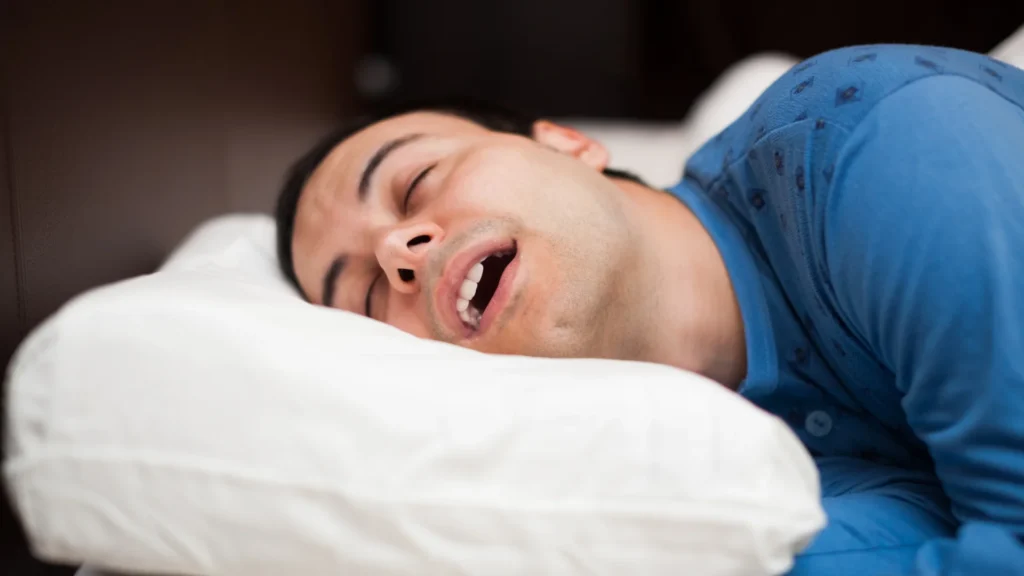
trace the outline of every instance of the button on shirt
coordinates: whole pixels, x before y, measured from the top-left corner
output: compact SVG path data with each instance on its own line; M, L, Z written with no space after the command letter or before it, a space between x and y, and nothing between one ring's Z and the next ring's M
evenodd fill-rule
M1024 72L985 56L950 49L916 46L861 46L828 52L797 65L763 94L742 117L706 145L689 161L683 181L670 190L697 215L722 254L740 305L746 336L749 372L738 392L788 422L818 462L829 526L797 560L793 574L1024 574Z

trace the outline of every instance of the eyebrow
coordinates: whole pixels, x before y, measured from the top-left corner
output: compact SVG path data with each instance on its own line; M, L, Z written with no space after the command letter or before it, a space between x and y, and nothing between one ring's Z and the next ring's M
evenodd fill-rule
M367 163L361 175L358 190L358 197L360 201L364 200L369 190L370 184L375 173L379 167L390 154L405 145L423 137L425 134L418 133L414 133L391 140L382 145L371 157Z
M322 302L324 306L328 307L332 306L337 281L346 263L346 256L338 256L332 263L325 274L323 281L322 294Z

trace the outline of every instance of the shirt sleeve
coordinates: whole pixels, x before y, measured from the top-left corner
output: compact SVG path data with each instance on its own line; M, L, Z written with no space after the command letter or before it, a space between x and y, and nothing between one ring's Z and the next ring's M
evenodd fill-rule
M908 574L913 573L916 554L922 542L952 534L948 516L935 507L946 501L939 486L921 478L925 473L847 457L822 457L816 459L822 487L822 505L827 515L828 525L808 547L795 556L793 568L785 576L866 576Z
M916 553L915 570L919 575L1024 574L1024 109L994 90L959 76L934 76L911 83L880 102L853 131L838 156L823 218L826 266L840 312L849 329L894 373L909 425L928 447L939 479L961 524L956 537L931 539Z

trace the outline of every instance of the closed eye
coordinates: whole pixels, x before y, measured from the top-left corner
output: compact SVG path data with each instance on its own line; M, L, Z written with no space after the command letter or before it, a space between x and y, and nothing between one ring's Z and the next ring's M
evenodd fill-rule
M383 275L382 271L371 282L366 293L364 307L366 317L373 318L372 313L372 296L376 285Z
M406 193L403 202L402 210L403 214L408 213L408 205L413 194L419 184L436 166L436 163L427 167L423 170L412 180Z

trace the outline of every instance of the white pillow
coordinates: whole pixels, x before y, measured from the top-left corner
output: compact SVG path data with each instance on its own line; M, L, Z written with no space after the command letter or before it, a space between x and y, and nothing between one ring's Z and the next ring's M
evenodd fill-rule
M736 120L754 103L759 96L798 61L794 56L774 53L759 53L735 63L726 70L697 98L684 119L678 122L643 122L619 120L570 119L563 121L602 143L609 151L612 167L632 171L654 187L666 188L675 185L682 179L685 162L709 140Z
M998 59L1019 68L1024 69L1024 24L1019 29L993 49L990 54L993 58Z
M308 305L289 291L273 262L273 223L263 215L223 219L201 228L160 272L91 291L73 300L32 333L16 354L8 379L8 453L2 472L35 554L45 559L125 572L222 575L621 574L764 575L782 573L824 524L816 469L796 437L781 421L702 377L662 366L599 360L559 360L491 356L417 338L355 315Z

